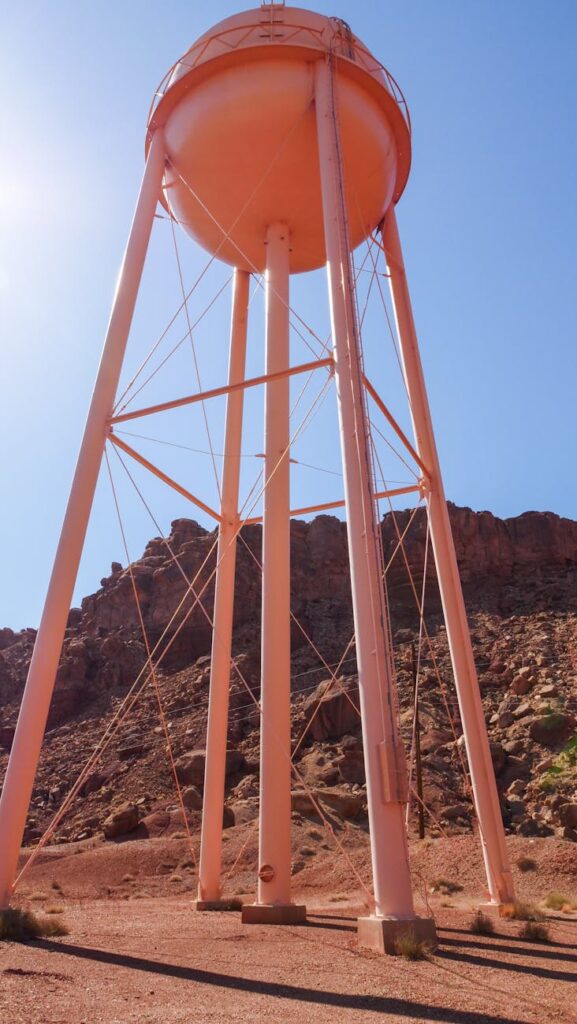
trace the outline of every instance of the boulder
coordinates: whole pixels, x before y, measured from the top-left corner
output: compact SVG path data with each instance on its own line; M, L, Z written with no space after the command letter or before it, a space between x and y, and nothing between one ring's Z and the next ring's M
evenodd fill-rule
M231 809L234 816L234 820L236 824L243 824L257 819L259 814L259 803L258 798L252 798L236 801L231 805Z
M472 809L467 805L461 803L442 808L441 813L441 817L448 820L455 820L453 819L468 817Z
M196 786L187 786L182 791L182 801L186 810L194 810L198 811L202 810L203 802L202 794Z
M552 712L533 718L528 724L530 736L536 742L547 747L554 747L566 740L572 735L576 727L575 719L571 715L560 712Z
M518 695L524 695L528 693L533 684L533 670L527 667L524 667L519 670L512 683L511 688L512 692Z
M175 761L177 778L181 785L203 786L204 781L206 754L205 750L197 749L184 754ZM226 753L226 776L236 774L243 770L246 764L244 756L241 751L233 750Z
M292 810L307 815L318 814L315 804L318 803L323 811L329 809L341 817L348 819L356 818L364 807L364 796L360 794L355 794L335 788L309 790L298 790L292 791Z
M204 750L195 750L181 756L175 763L176 774L180 784L187 786L189 785L202 786L204 779L206 755Z
M362 747L354 748L349 747L343 749L342 755L335 759L335 763L338 768L339 775L344 782L365 785L365 774L364 757Z
M505 750L500 743L493 741L490 744L490 750L494 771L496 776L499 776L503 770L507 759Z
M0 726L0 747L9 752L11 749L15 733L15 726L5 726Z
M359 725L358 702L358 683L356 677L342 677L337 680L322 681L306 702L304 710L310 725L308 731L310 736L317 741L337 738L356 729Z
M105 820L103 824L103 830L106 839L113 839L129 833L133 831L138 827L139 821L139 814L138 809L134 803L126 802L114 810Z
M421 735L421 750L423 754L435 753L439 748L450 742L454 739L452 732L446 730L433 728Z
M568 802L563 804L559 807L557 812L559 820L564 827L572 830L577 829L577 803L572 802Z

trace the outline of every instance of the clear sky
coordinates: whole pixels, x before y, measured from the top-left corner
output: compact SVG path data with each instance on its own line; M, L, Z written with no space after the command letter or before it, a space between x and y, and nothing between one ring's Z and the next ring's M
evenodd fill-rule
M575 197L577 5L571 0L492 0L477 4L446 0L407 0L403 5L366 0L316 0L315 9L347 19L398 79L408 100L413 121L413 170L398 214L448 495L453 501L508 517L535 508L577 518L575 451L577 205ZM0 327L2 347L0 454L2 472L0 625L37 625L110 308L111 297L142 171L144 130L150 100L165 71L210 23L245 7L234 0L215 0L209 5L187 0L102 0L98 3L24 0L0 5L0 82L2 101L0 144ZM170 226L158 221L132 336L126 379L180 303ZM101 480L75 599L95 590L113 558L125 562L107 480ZM224 292L197 333L204 387L223 380L229 299ZM208 457L170 449L139 441L140 449L214 503L216 495ZM303 436L294 456L337 473L340 464L332 398L329 394L310 441ZM340 477L294 465L294 498L299 504L339 497ZM321 277L294 281L294 304L325 337L328 321ZM147 538L157 532L124 483L118 483L132 556L138 557ZM208 447L199 411L154 428L155 436L200 449ZM182 351L146 400L196 390L189 352ZM138 475L163 532L174 517L193 514L187 503ZM262 449L260 397L254 396L247 411L245 482L247 488ZM258 373L262 350L262 302L258 293L252 305L250 368ZM182 236L178 240L188 285L207 258ZM217 267L198 298L197 313L229 276ZM214 446L220 452L222 404L210 409ZM380 385L404 422L397 386L391 379ZM306 351L294 340L293 361L306 359Z

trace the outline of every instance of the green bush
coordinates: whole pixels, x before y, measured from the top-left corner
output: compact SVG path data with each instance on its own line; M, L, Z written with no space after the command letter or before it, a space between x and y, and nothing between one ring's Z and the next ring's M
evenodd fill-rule
M572 908L574 904L571 899L556 891L553 891L549 893L545 899L545 906L549 909L556 911L561 911L563 908L568 906Z

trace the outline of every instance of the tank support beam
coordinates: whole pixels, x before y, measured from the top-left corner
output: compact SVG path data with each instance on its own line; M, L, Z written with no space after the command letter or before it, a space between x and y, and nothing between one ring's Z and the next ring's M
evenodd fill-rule
M494 774L453 539L428 401L395 213L392 208L387 215L383 228L383 240L390 277L390 285L405 378L418 453L428 468L428 506L431 537L470 770L489 889L493 901L504 905L514 900L514 891Z
M293 923L304 918L305 908L291 904L291 744L290 709L290 382L284 373L289 365L289 231L285 224L273 223L266 230L266 371L270 379L265 388L265 442L263 538L262 561L261 714L259 853L259 878L256 904L243 907L243 920L247 923Z
M230 387L226 407L221 510L217 554L217 569L215 589L211 664L202 822L197 909L212 909L229 905L221 900L221 866L230 676L232 644L240 469L244 391L236 386L243 381L245 372L248 308L250 276L248 272L236 269L234 275L228 383Z
M329 293L348 530L348 542L368 806L375 906L372 917L359 920L359 937L364 944L383 949L384 920L390 945L390 934L407 927L407 921L418 927L413 902L404 814L407 797L407 772L404 751L398 735L395 683L382 572L382 561L375 504L370 445L348 228L333 71L330 59L316 64L315 98ZM423 926L434 940L434 923L423 922Z
M0 802L0 908L6 907L10 899L35 776L47 720L69 611L113 406L165 167L164 137L161 130L157 130L151 143L135 213L117 285L105 342L42 616L35 644Z

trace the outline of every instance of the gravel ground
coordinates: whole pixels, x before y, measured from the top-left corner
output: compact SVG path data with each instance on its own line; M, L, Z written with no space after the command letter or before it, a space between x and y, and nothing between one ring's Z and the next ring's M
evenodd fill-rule
M537 946L517 938L518 924L498 921L496 936L475 936L468 931L470 910L436 907L441 948L429 961L410 962L401 958L383 957L357 948L355 932L356 908L349 904L309 906L309 923L302 927L242 926L239 914L196 914L187 899L169 897L132 900L92 900L65 904L65 918L71 932L66 938L0 946L0 1020L16 1024L100 1024L163 1022L167 1024L276 1021L289 1022L409 1022L440 1021L449 1024L558 1024L577 1020L574 983L577 979L577 923L567 920L551 921L551 943Z
M577 913L549 915L550 943L538 945L519 939L520 922L496 920L494 936L476 936L469 931L472 912L483 900L484 879L478 841L471 836L414 843L411 856L418 910L434 912L438 925L439 949L429 960L416 962L379 955L357 948L356 917L367 910L359 880L370 878L366 837L358 829L341 832L355 867L354 874L346 859L325 848L314 828L296 829L295 848L305 841L316 849L294 878L295 900L308 904L309 924L299 927L242 926L239 913L198 914L190 908L197 878L186 840L170 838L138 842L77 844L46 850L19 890L18 902L37 911L60 909L70 935L21 945L0 943L0 1024L181 1024L233 1022L360 1022L444 1022L452 1024L564 1024L577 1021ZM513 837L508 842L519 899L538 902L554 889L577 901L577 844L548 839L530 840ZM230 880L230 891L252 899L256 852L249 844ZM253 832L242 828L230 830L224 862L232 865ZM459 884L454 894L430 893L439 877ZM534 862L532 871L521 872L515 862L530 855Z

